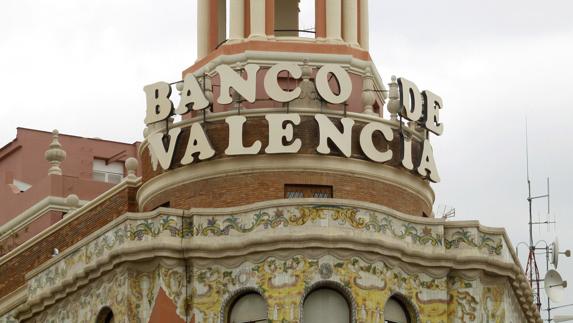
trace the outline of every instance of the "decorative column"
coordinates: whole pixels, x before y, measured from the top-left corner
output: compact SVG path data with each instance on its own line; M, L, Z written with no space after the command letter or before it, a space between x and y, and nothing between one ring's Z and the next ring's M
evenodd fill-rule
M230 3L230 17L229 40L239 40L244 38L244 0L232 0Z
M341 23L342 19L341 4L341 0L328 0L326 3L326 37L328 41L338 42L342 40L341 33Z
M206 56L209 52L209 44L210 32L209 28L210 18L210 0L197 0L197 59L199 60Z
M315 0L315 24L316 38L318 38L322 39L326 38L326 0Z
M265 0L250 0L250 34L249 38L257 38L262 39L266 38L265 31L265 19L266 19L265 15L266 11L265 6Z
M351 45L358 46L358 5L357 0L343 0L343 12L344 16L343 23L343 36L345 41Z
M359 42L361 47L365 50L369 50L369 27L368 0L360 0L360 38Z
M374 92L374 86L372 78L372 75L370 67L367 67L363 79L362 99L363 109L363 113L373 115L377 114L373 111L373 107L376 98Z
M62 149L62 145L58 141L59 134L58 130L53 130L52 134L53 134L52 142L50 143L49 148L45 153L45 159L49 162L51 166L48 171L48 175L62 175L62 170L60 166L61 162L65 160L66 156L66 152Z
M399 89L396 76L392 75L391 78L391 83L388 84L389 90L387 108L390 114L390 120L397 123L398 121L398 114L401 108L400 104L400 100Z

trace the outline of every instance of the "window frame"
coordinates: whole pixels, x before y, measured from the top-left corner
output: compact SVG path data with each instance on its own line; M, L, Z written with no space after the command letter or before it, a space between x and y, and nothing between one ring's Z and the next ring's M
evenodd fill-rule
M330 198L334 198L334 189L332 185L301 184L284 184L284 199L301 198L323 198L325 199ZM317 196L317 194L323 194L326 196Z

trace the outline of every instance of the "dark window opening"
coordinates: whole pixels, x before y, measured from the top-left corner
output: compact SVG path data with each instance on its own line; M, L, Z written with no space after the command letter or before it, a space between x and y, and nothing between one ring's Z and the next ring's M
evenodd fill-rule
M105 307L101 309L96 319L96 322L99 323L114 323L114 315L112 310L108 307Z
M315 0L275 0L274 5L274 13L275 29L274 31L276 36L304 37L313 38L315 37Z

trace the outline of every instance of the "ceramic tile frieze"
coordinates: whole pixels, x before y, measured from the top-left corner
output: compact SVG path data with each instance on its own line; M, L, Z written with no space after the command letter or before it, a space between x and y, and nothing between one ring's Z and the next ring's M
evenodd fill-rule
M130 270L129 275L127 303L129 322L147 322L149 319L155 304L156 298L161 287L176 306L178 315L183 319L186 317L185 308L186 297L189 303L189 299L186 295L187 287L186 289L185 267L177 267L170 268L159 265L148 271Z
M12 311L0 316L0 323L18 323L18 320L15 319L13 311Z
M507 281L501 280L495 283L489 282L485 283L480 278L468 279L453 275L448 278L448 293L449 297L448 308L448 322L490 322L494 323L515 322L527 322L519 303L513 292L511 287Z
M216 265L194 270L193 275L193 318L198 322L219 323L227 300L241 290L255 290L260 292L267 301L269 318L274 322L299 322L304 295L314 286L321 284L340 286L352 299L354 316L357 322L383 322L383 314L384 304L391 295L398 293L411 300L416 313L423 322L446 322L448 304L446 278L436 279L422 273L416 274L408 274L398 268L392 268L381 262L368 262L356 257L342 260L332 256L325 256L315 259L302 256L295 256L287 259L268 258L260 262L246 262L232 269Z
M51 288L81 272L87 266L93 264L99 259L108 255L111 251L129 243L134 244L143 241L149 241L161 237L169 237L174 238L189 237L190 225L187 225L189 218L182 222L181 218L168 215L158 215L152 219L138 220L131 219L126 221L120 225L111 229L79 249L65 256L59 261L29 280L27 285L28 297L32 299L47 289Z
M115 270L101 277L96 281L69 295L65 298L42 312L39 316L32 318L29 322L40 323L90 323L94 322L100 310L105 306L111 308L114 314L115 322L135 322L129 319L126 303L127 299L127 284L128 280L127 273L121 270Z
M28 281L28 297L32 299L39 297L65 280L70 281L74 277L81 274L86 267L109 255L112 251L127 245L135 246L141 243L151 243L158 239L170 239L174 241L182 239L204 239L232 236L240 236L256 233L253 237L258 237L262 233L277 234L281 232L288 234L292 228L301 227L318 228L325 227L353 232L361 232L367 234L372 238L404 244L412 247L433 249L438 253L450 253L459 250L468 251L489 256L501 256L507 261L510 257L502 235L486 234L473 227L465 228L444 228L443 222L434 224L415 223L384 213L365 209L332 205L302 205L261 208L253 211L224 215L206 215L196 214L186 217L162 214L151 217L139 219L132 217L124 221L63 258L35 276Z
M388 237L421 246L429 246L438 247L443 245L443 231L440 225L423 225L410 223L383 213L358 208L329 205L309 205L307 206L268 208L255 211L231 215L211 216L195 216L193 232L195 236L224 236L244 234L256 231L264 231L305 226L328 227L336 227L369 233L378 234L382 237Z
M448 322L478 322L479 288L477 280L469 280L456 276L452 276L448 278Z
M449 228L445 230L445 237L444 244L446 249L464 249L475 250L482 254L488 255L499 256L505 255L504 250L504 243L502 235L495 235L482 233L476 228Z

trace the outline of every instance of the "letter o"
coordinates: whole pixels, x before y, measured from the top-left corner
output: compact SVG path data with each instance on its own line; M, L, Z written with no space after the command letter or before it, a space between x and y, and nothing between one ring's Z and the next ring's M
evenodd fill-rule
M322 66L318 71L315 78L316 86L318 92L323 99L332 104L339 104L347 101L351 94L352 90L352 83L349 75L343 68L338 65L330 64ZM338 95L334 94L329 85L328 77L331 72L339 83L340 88L340 92Z

